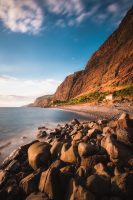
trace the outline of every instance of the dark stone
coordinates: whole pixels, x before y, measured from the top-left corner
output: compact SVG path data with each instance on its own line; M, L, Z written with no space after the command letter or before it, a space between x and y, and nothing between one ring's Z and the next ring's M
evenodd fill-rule
M95 175L92 175L88 177L86 182L86 186L88 189L90 191L97 195L106 195L110 194L111 190L111 181L110 177L97 175L98 174L93 174Z

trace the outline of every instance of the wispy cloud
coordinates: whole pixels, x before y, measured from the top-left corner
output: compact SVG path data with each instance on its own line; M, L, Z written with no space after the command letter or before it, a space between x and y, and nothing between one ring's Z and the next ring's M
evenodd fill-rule
M34 0L0 0L0 19L3 23L4 27L14 32L29 33L35 34L40 32L40 30L45 31L48 23L51 19L50 15L55 15L50 22L50 24L55 24L54 28L55 27L76 26L80 24L86 20L90 20L95 23L100 24L108 19L108 23L115 24L122 19L123 14L129 9L132 4L130 0L118 0L117 2L114 0L109 0L105 1L99 0L100 1L94 0L88 0L90 1L82 0L38 0L40 1Z
M3 22L4 26L14 32L18 32L25 33L27 32L31 33L35 33L39 32L40 29L43 21L43 15L42 10L34 0L0 0L0 19Z
M84 9L84 5L82 0L44 0L44 2L48 7L49 11L56 14L64 14L62 15L66 14L70 16L71 15L77 15L83 11Z
M95 14L99 7L99 5L97 5L93 7L87 12L84 12L79 15L76 19L76 22L80 23L87 18L93 16Z
M32 98L32 100L39 96L47 94L53 94L60 83L61 82L53 79L38 80L24 79L20 79L13 77L3 75L1 76L0 77L0 95L4 97L5 100L7 95L7 103L10 104L9 98L9 96L12 101L11 105L12 104L14 100L14 106L16 102L18 105L22 105L24 104L20 104L25 101L26 102L30 103ZM3 103L3 98L1 99L0 97L0 106L2 106L4 102ZM17 102L18 100L18 104ZM19 97L21 98L18 98ZM23 97L25 98L22 98Z

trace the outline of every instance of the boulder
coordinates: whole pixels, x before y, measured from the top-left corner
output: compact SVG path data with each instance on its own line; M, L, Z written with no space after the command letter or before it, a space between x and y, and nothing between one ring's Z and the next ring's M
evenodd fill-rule
M133 129L130 128L126 129L122 128L118 128L116 131L117 136L117 140L129 146L133 146Z
M73 119L71 122L72 125L79 125L80 123L77 119Z
M80 185L76 184L76 181L73 179L71 179L69 184L68 191L67 195L66 200L95 200L95 196L90 192Z
M118 122L118 127L123 128L133 128L133 119L129 119L129 115L127 113L123 113L118 120L117 124Z
M41 172L37 171L33 173L32 173L21 180L19 186L20 184L20 188L27 194L31 194L30 193L37 191L38 187L38 185L40 177L40 173Z
M91 128L93 129L88 130L87 137L88 135L89 139L91 138L95 138L97 135L98 134L102 132L100 130L96 128Z
M50 150L51 154L53 159L59 158L61 154L61 149L63 145L63 142L57 141L55 141Z
M113 134L115 135L115 133L114 129L110 128L112 127L107 126L103 128L103 134L101 135L106 136L108 134L112 135L110 134L114 135Z
M114 176L111 181L112 183L112 192L115 196L116 195L123 197L123 196L127 198L128 199L130 197L132 199L131 197L133 197L133 171L129 171L131 172L126 173L128 172L118 175L119 176Z
M119 160L120 161L123 163L127 162L127 160L131 155L130 151L123 145L118 143L114 137L110 135L109 135L105 137L104 137L101 142L101 146L106 149L107 152L110 157L111 161L116 162Z
M68 188L67 187L70 180L74 175L74 167L71 165L67 165L69 166L66 166L60 169L60 178L62 189L63 194L65 194L67 192Z
M80 140L82 139L83 135L81 131L79 131L74 135L73 140L73 141Z
M14 173L18 172L21 168L20 163L16 160L15 160L11 161L11 163L4 169L7 171Z
M77 176L84 179L85 178L88 176L90 171L89 168L88 168L84 166L80 166L77 170L76 172L76 176Z
M0 170L0 187L4 184L9 176L9 173L8 172L4 170Z
M106 168L102 163L99 163L94 166L94 167L96 174L104 176L109 176L109 175Z
M78 152L80 157L86 157L92 155L96 153L96 149L94 145L88 143L82 142L80 142L78 146Z
M110 194L111 190L111 180L109 176L103 176L96 174L89 176L86 181L86 186L88 189L90 191L95 194L99 196L108 195Z
M47 171L42 172L39 185L39 191L42 192L46 193L50 200L51 199L57 200L62 199L62 187L60 181L60 172L58 168L50 167L49 168Z
M11 178L7 180L5 186L4 184L5 191L6 191L8 195L12 197L12 199L18 199L20 194L20 189L16 179L12 177L13 178Z
M29 163L34 170L39 169L37 168L43 167L47 165L51 155L50 152L51 145L45 142L37 142L33 144L29 147L28 152L28 157Z
M86 158L82 158L81 161L81 166L87 167L93 169L96 164L101 163L106 164L108 161L108 156L104 155L92 155L94 156L90 156Z
M77 147L75 145L71 145L68 149L67 144L64 144L61 151L61 155L60 159L65 162L70 163L77 163L78 159L78 154Z
M44 193L39 192L35 192L31 194L25 199L28 200L50 200L46 194Z

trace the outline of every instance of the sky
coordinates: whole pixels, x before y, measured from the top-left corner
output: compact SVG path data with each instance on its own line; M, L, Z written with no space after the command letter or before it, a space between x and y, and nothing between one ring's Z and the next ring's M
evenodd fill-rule
M58 86L64 79L68 75L76 71L84 69L85 66L89 58L118 26L128 10L130 9L133 3L133 0L0 0L0 107L21 106L33 102L36 97L47 94L53 94Z

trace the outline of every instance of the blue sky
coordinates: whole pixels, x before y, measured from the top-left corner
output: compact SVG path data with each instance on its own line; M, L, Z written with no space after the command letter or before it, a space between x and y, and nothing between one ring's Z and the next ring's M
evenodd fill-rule
M50 93L54 93L57 87L60 83L67 75L84 68L89 58L105 40L117 27L128 10L132 5L133 1L129 0L105 0L107 1L99 0L9 0L0 0L0 106L19 106L31 102L38 96Z

